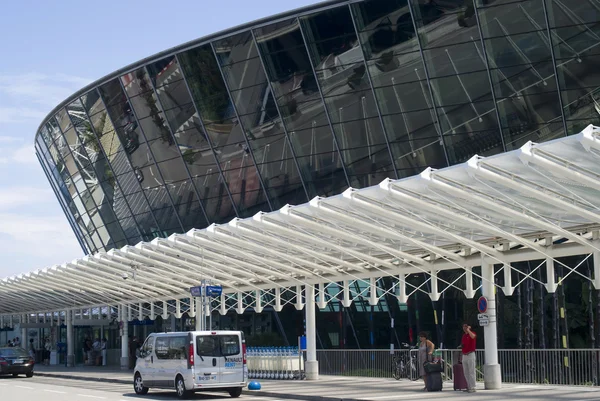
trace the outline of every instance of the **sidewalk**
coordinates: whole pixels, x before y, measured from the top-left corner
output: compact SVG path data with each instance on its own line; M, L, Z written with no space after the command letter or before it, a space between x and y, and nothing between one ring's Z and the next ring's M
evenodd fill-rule
M429 400L460 401L468 399L474 401L516 401L520 400L533 401L585 401L600 400L600 387L579 387L505 384L501 390L489 391L483 390L483 384L478 382L478 392L470 394L452 390L452 382L444 382L444 391L435 393L427 393L423 391L423 383L404 380L337 376L322 376L318 381L259 380L262 386L261 391L251 391L245 390L244 394L255 396L267 396L282 399L290 399L308 401L416 401ZM111 367L78 366L74 368L67 368L63 366L36 366L35 375L39 376L78 380L132 385L132 371L118 369Z

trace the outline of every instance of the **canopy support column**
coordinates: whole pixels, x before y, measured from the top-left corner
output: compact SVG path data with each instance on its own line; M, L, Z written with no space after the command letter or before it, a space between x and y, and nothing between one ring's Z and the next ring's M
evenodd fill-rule
M594 251L593 254L593 262L594 274L593 283L596 290L600 290L600 252L598 251Z
M487 314L489 317L489 324L484 327L485 353L484 378L484 383L485 389L500 389L502 384L500 366L498 362L497 333L495 291L494 278L495 280L494 270L494 265L488 261L482 258L482 293L487 299Z
M316 325L315 290L313 285L305 285L306 297L305 313L306 325L306 338L307 350L306 373L306 380L317 380L319 377L319 371L316 350Z
M70 310L66 310L65 313L67 344L66 363L67 367L75 367L75 347L74 342L73 321L73 317L74 313Z
M22 323L21 326L21 347L28 350L29 349L29 345L27 335L27 329L23 327L23 323L29 323L29 315L21 315L20 322Z
M129 370L129 340L128 329L129 307L124 305L119 305L119 321L121 336L121 352L120 365L122 370Z

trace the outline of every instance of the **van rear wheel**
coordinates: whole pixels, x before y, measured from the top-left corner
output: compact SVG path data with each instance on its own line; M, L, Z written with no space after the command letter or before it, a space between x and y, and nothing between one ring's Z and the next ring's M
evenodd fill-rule
M191 391L187 390L186 391L185 383L182 376L178 375L180 376L177 376L175 384L177 395L179 399L186 399L190 397L192 393Z
M228 390L229 393L232 398L236 398L240 396L242 393L242 387L236 387L238 388L233 388Z

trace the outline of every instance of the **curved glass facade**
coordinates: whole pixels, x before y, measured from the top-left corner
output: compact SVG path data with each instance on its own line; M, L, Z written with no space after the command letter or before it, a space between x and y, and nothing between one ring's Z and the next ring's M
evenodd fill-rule
M38 158L81 244L88 254L229 220L308 201L311 197L338 194L346 188L372 186L387 177L400 178L417 174L429 166L437 168L465 161L475 154L488 155L517 148L529 140L537 142L560 137L592 123L598 124L600 75L595 67L600 37L600 2L552 0L445 0L436 2L419 0L368 0L360 1L333 1L206 39L132 66L126 72L101 80L65 101L42 123L35 142Z

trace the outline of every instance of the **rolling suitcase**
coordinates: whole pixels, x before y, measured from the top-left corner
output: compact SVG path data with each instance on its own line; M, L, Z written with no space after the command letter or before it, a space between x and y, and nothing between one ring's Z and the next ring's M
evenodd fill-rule
M452 368L453 374L453 381L454 389L455 391L460 390L466 390L469 388L468 387L464 373L462 362L457 364L454 364Z
M441 372L432 372L426 374L426 388L428 392L441 391L443 387L443 382Z

